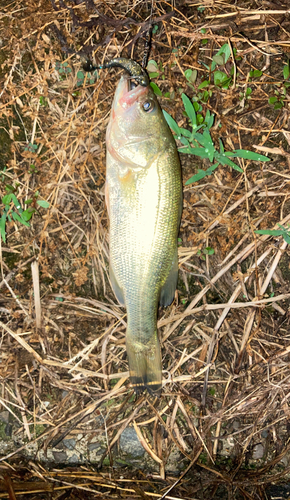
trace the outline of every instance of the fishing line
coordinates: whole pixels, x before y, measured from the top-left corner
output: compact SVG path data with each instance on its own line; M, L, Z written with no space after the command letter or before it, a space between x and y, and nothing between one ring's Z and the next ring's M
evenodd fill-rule
M144 53L142 61L142 67L145 68L146 68L148 61L150 51L151 47L152 33L153 27L152 23L153 9L153 1L155 0L152 0L151 5L151 10L148 30L147 31L145 41Z

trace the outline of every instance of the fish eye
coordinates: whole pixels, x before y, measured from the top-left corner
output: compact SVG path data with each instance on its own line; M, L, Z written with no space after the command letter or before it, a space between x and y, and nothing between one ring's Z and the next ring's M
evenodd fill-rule
M151 111L154 107L154 103L151 101L145 101L143 104L143 108L145 112L147 112Z

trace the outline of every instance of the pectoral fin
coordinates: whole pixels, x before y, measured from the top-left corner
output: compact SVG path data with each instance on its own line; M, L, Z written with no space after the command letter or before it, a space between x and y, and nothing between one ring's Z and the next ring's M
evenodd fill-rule
M125 302L123 290L122 290L117 281L113 270L111 265L110 263L109 269L109 273L112 287L116 297L120 304L121 305L125 306Z
M162 288L161 290L160 299L160 305L163 306L169 306L172 302L174 298L175 292L177 286L178 272L178 260L177 247L176 249L176 253L173 260L171 269L165 283Z

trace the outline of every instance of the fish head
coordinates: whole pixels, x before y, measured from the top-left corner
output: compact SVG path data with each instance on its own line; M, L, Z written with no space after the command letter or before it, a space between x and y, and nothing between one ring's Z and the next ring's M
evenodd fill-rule
M168 147L167 141L169 131L156 97L150 86L143 86L139 85L132 88L132 79L126 75L121 78L116 90L112 107L110 121L107 130L107 148L112 157L119 162L125 162L128 167L136 170L145 168L150 166L155 159Z

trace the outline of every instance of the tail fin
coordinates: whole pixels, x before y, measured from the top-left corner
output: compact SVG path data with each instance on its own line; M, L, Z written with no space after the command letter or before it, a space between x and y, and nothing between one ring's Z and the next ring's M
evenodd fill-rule
M136 393L140 392L146 388L150 394L160 397L160 395L162 384L162 375L161 352L159 340L156 332L148 344L144 344L135 340L134 336L128 335L127 331L126 341L126 345L129 364L130 375L130 379Z

